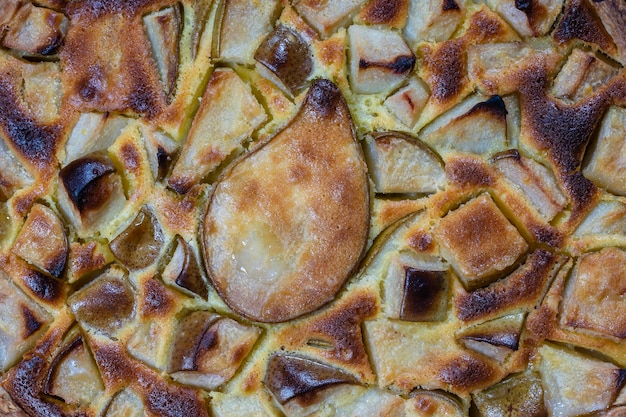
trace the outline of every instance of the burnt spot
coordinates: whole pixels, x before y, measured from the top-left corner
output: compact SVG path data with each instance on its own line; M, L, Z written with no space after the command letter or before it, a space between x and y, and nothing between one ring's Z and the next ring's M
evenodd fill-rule
M446 175L451 182L464 187L478 186L483 187L492 186L494 183L494 179L488 168L483 161L470 157L457 157L449 161L445 167Z
M521 107L523 111L522 118L527 120L527 126L531 131L532 137L538 144L540 148L549 152L552 160L557 164L560 173L572 173L578 169L585 149L593 133L600 121L609 101L602 95L594 95L581 103L570 105L550 99L545 92L546 83L546 73L540 74L535 73L528 77L521 83L520 90L522 94Z
M22 339L26 339L33 334L43 326L43 322L39 321L31 309L24 305L20 305L25 326L24 327L24 331L22 335Z
M162 180L167 174L169 170L172 160L172 155L160 146L158 146L157 153L157 164L158 162L157 179L158 181Z
M443 0L442 5L442 9L444 12L451 11L460 11L460 8L456 0Z
M95 102L100 101L106 92L106 84L107 86L106 76L101 65L94 64L89 66L86 77L79 81L78 82L76 88L81 99L87 102Z
M455 305L458 318L464 321L468 321L486 317L507 307L528 301L536 301L541 294L550 277L552 271L559 257L545 250L539 249L529 255L526 265L514 272L505 279L497 282L487 287L480 288L472 292L460 295L455 300Z
M553 33L553 38L560 43L564 43L571 40L578 39L598 45L601 49L610 52L615 50L615 45L611 37L607 32L600 19L586 0L569 0L566 5L563 16Z
M497 372L486 363L473 356L466 354L452 359L449 363L444 365L440 371L438 376L441 381L452 386L454 390L471 391L478 387L484 386L491 382Z
M352 376L340 370L314 360L290 354L276 353L269 360L264 383L280 404L284 404L290 400L305 395L310 394L328 387L334 385L347 383L352 384L356 383L356 379Z
M487 343L496 346L506 347L507 348L516 351L519 347L519 333L509 332L499 332L497 333L473 333L470 335L463 337L466 339Z
M515 7L519 10L523 12L528 15L532 13L533 7L533 1L531 0L515 0Z
M63 410L60 405L50 402L44 401L42 394L48 369L48 365L43 357L35 355L25 357L15 368L13 368L4 382L4 387L15 403L30 415L56 417L65 417L70 415ZM72 415L81 416L85 416L85 413L77 413Z
M564 236L559 230L552 226L535 226L531 225L529 228L531 234L538 243L545 244L553 248L557 248L561 246L563 242Z
M390 62L370 62L362 58L359 62L359 69L377 68L381 68L389 71L395 74L404 74L411 71L415 64L416 58L412 55L408 56L400 56Z
M472 107L466 115L471 115L475 113L485 113L490 114L502 120L506 119L507 112L505 103L499 95L495 95L490 97L487 101L479 103Z
M400 319L408 321L439 321L443 319L445 314L444 308L447 304L447 292L448 286L446 271L426 271L413 268L407 266L405 274L404 290L400 313Z
M22 278L24 284L39 300L51 303L59 302L63 296L63 283L41 272L34 270L29 270Z
M55 162L55 154L60 137L61 129L60 125L41 125L37 123L35 119L29 116L17 106L20 101L13 88L6 80L0 78L0 122L0 126L6 133L7 138L16 149L28 162L41 168L49 166Z
M76 207L81 213L93 210L99 208L107 201L110 194L103 185L106 185L107 181L100 181L107 175L115 172L115 168L109 158L103 153L96 153L77 160L73 161L61 170L59 175L70 198Z
M337 108L343 101L342 95L338 87L330 81L326 79L319 79L314 82L306 96L306 100L304 105L305 109L323 118L332 117L336 112Z

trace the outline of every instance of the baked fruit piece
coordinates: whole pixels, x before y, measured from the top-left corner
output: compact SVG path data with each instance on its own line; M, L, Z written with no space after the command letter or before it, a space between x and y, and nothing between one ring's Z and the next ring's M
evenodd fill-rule
M169 0L122 1L0 0L0 416L619 416L626 414L626 4L621 0L341 0L337 1Z

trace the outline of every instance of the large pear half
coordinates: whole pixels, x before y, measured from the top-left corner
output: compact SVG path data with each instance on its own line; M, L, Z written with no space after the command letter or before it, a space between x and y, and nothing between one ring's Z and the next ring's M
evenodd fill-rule
M225 173L215 186L203 224L202 247L206 267L213 284L220 295L233 310L253 320L265 322L285 321L312 311L331 300L356 268L366 245L369 222L369 192L366 167L360 146L356 139L348 107L338 88L329 80L317 80L312 85L298 113L288 125L265 144L242 158Z

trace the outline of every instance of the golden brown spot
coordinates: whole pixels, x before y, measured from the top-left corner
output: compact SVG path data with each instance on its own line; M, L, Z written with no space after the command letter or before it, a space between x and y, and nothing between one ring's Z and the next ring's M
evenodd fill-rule
M446 175L451 182L463 187L482 186L486 187L494 185L494 179L488 167L484 161L470 157L457 157L449 161L445 167Z
M134 144L126 142L122 146L120 150L120 156L122 161L125 168L131 170L135 175L139 174L139 172L141 161Z
M437 47L426 46L422 48L424 59L422 65L427 71L425 78L431 88L432 97L440 103L445 103L457 96L468 82L465 72L464 43L462 39L457 39L444 42Z
M142 310L142 314L147 317L154 317L164 315L171 311L174 307L174 300L171 293L159 282L155 279L149 279L144 286L144 292Z
M106 261L103 254L97 252L97 246L96 242L81 243L77 242L72 242L70 249L70 254L69 275L81 276L84 273L102 268L106 263Z
M420 252L425 252L434 249L434 242L431 234L423 232L422 230L417 230L408 237L407 242L409 246Z
M470 392L476 388L484 386L491 382L496 374L495 370L485 362L475 357L468 354L464 354L454 358L447 364L443 366L439 373L438 378L443 382L450 385L454 391Z

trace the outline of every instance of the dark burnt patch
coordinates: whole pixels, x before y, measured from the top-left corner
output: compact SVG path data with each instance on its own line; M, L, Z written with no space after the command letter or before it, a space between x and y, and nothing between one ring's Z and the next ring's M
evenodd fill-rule
M120 157L123 164L125 168L131 171L137 176L140 172L141 162L140 157L136 148L133 144L129 143L125 143L121 146L120 153Z
M500 332L496 333L473 333L463 338L473 340L475 341L488 343L492 345L497 346L505 347L512 350L516 351L519 346L519 333L509 332Z
M578 103L568 104L549 97L547 93L548 78L546 70L526 72L520 87L522 115L522 131L540 151L546 152L573 206L573 222L577 221L587 207L594 202L598 195L598 189L580 173L580 166L586 149L610 102L612 89L604 90Z
M447 304L448 287L447 276L447 272L443 271L425 271L409 267L405 267L405 275L404 290L400 313L400 319L408 321L439 321L445 319L445 310L443 309Z
M320 117L327 118L333 116L337 110L337 108L343 100L342 94L337 86L327 79L319 79L314 82L307 93L306 100L304 104L304 109Z
M290 354L277 353L270 357L264 383L279 403L284 404L292 399L318 391L333 385L348 383L352 384L356 383L356 379L352 376L340 370L323 363L307 358Z
M404 74L410 72L413 68L415 64L416 60L415 56L411 55L400 56L389 62L379 62L381 61L372 62L362 59L359 62L359 68L362 69L375 68L379 68L387 70L395 74Z
M449 11L460 11L460 8L456 0L444 0L442 4L442 9L444 12Z
M530 233L537 242L543 244L547 245L553 248L558 248L563 244L564 236L559 230L552 226L548 225L549 226L537 225L538 226L531 225L529 228Z
M107 192L106 181L100 181L108 175L115 172L115 168L106 154L102 153L95 153L71 162L59 172L59 176L70 198L80 213L82 213L100 208L109 198L110 192Z
M49 303L56 303L60 301L64 295L64 287L63 283L50 276L47 275L39 271L30 269L22 278L22 280L26 287L40 300Z
M538 300L550 278L551 273L558 260L558 256L545 250L539 249L529 255L525 265L504 279L496 282L487 287L481 288L458 296L455 300L456 313L458 318L464 321L469 321L489 316L510 306L532 300Z
M477 104L472 107L466 115L467 116L477 113L484 113L492 115L500 119L505 120L508 113L506 109L506 105L500 96L494 95L489 98L488 100Z
M47 402L42 399L42 393L44 386L44 381L48 369L48 365L42 356L36 355L27 355L10 373L4 384L5 388L17 405L30 415L57 417L64 417L69 416L58 404Z
M13 146L23 159L39 168L49 167L56 162L55 155L60 138L61 130L60 125L39 125L36 120L24 112L19 106L20 101L11 83L0 75L0 121L0 125Z
M563 16L553 32L553 37L557 42L562 43L577 39L598 45L602 49L608 52L614 51L616 47L611 37L606 30L602 22L593 9L587 2L587 0L569 0L566 4Z
M42 327L44 323L38 320L36 316L33 312L29 307L25 305L21 305L21 310L25 325L24 331L22 335L22 339L26 339L33 334Z
M362 334L360 324L366 319L373 316L377 310L377 305L375 299L371 296L359 296L345 304L334 312L323 319L313 327L315 330L322 333L330 338L333 342L333 348L327 352L330 357L340 360L345 354L345 352L351 352L351 362L358 363L367 359L367 354L363 345Z

